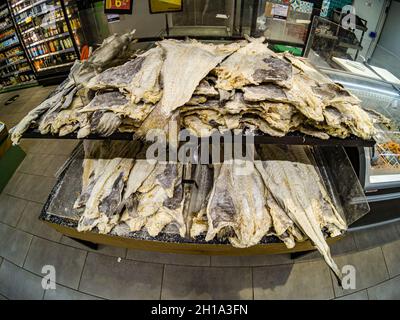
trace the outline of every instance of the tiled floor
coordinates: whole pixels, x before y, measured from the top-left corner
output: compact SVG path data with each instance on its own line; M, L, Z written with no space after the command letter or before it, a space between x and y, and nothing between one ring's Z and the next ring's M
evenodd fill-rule
M294 261L287 255L236 257L167 254L101 246L96 252L58 233L41 222L37 218L44 202L55 181L55 174L76 145L76 141L38 140L22 140L21 145L27 155L0 197L0 299L204 299L391 299L400 299L400 224L384 226L376 229L350 234L331 248L338 265L354 265L356 272L356 290L344 290L338 287L335 279L329 269L317 253L312 253ZM53 88L36 87L17 92L20 96L15 103L4 107L4 102L16 93L0 94L0 119L10 127L16 124L24 114L44 99ZM44 290L42 286L42 268L46 265L53 265L56 270L56 290Z

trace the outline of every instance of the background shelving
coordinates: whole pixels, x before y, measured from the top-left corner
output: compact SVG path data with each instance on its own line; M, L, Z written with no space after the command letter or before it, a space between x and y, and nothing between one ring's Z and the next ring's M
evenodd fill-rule
M25 48L39 81L44 78L59 74L67 74L72 63L79 57L80 39L80 22L76 5L74 1L54 0L29 0L25 1L13 0L9 0L12 10L13 15L17 24Z
M17 32L14 26L13 19L11 15L6 1L1 1L0 4L0 91L6 91L25 86L32 85L36 83L35 75L26 56L22 45L19 40Z

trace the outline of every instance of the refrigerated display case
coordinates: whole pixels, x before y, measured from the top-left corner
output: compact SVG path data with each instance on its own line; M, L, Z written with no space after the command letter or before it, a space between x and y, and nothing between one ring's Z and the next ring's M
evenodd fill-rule
M18 37L7 3L5 1L0 4L0 84L2 92L27 86L36 84L35 75L27 58Z
M9 0L16 25L20 32L21 37L36 74L39 82L53 78L61 77L65 76L74 62L79 56L78 35L80 24L76 14L76 5L74 1L52 0L29 0L25 1L13 0Z
M356 223L354 227L359 228L373 224L379 224L394 220L400 220L400 98L400 90L396 85L384 81L357 75L337 70L320 68L333 80L341 84L362 100L362 105L372 116L379 117L381 124L376 125L377 132L375 136L376 144L373 148L347 148L347 151L358 174L360 181L364 188L371 209L370 213Z

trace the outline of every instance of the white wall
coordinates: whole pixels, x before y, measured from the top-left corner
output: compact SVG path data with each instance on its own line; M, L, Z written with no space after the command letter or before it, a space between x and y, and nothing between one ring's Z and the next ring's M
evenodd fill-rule
M359 54L367 58L368 49L373 41L373 39L369 37L369 32L378 32L378 23L384 7L386 0L354 0L354 6L356 10L356 14L361 18L367 20L367 25L368 29L365 33L364 38L362 43L363 49ZM357 30L356 33L358 39L360 39L362 31Z
M373 65L384 67L393 73L398 77L400 77L400 2L393 1L390 8L386 21L376 48L372 56L371 63Z

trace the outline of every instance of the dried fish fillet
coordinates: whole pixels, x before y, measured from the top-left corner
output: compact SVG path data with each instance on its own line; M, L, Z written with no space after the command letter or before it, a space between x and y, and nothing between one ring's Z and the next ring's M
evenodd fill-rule
M291 87L292 69L291 64L279 57L264 44L262 42L266 39L260 38L249 43L233 54L219 65L214 71L218 77L216 88L227 90L241 88L249 84L253 84L257 85L266 82L273 82L286 87Z
M163 93L162 98L148 118L144 121L137 134L139 136L144 136L149 129L164 129L174 110L187 103L191 98L194 92L202 79L226 57L235 51L241 46L237 43L233 43L229 45L213 45L200 43L196 41L184 42L172 40L164 40L158 44L163 49L165 56L165 60L161 71L161 75L163 83Z
M267 158L267 161L256 162L256 166L262 177L266 187L281 208L284 208L288 216L302 231L312 241L327 263L340 279L341 275L337 266L331 257L330 250L321 231L320 224L314 212L315 208L310 204L321 205L317 203L318 195L311 193L308 186L316 182L303 172L304 168L297 163L289 160L299 158L304 160L304 148L295 146L284 150L277 146L262 146L261 151L263 157Z

